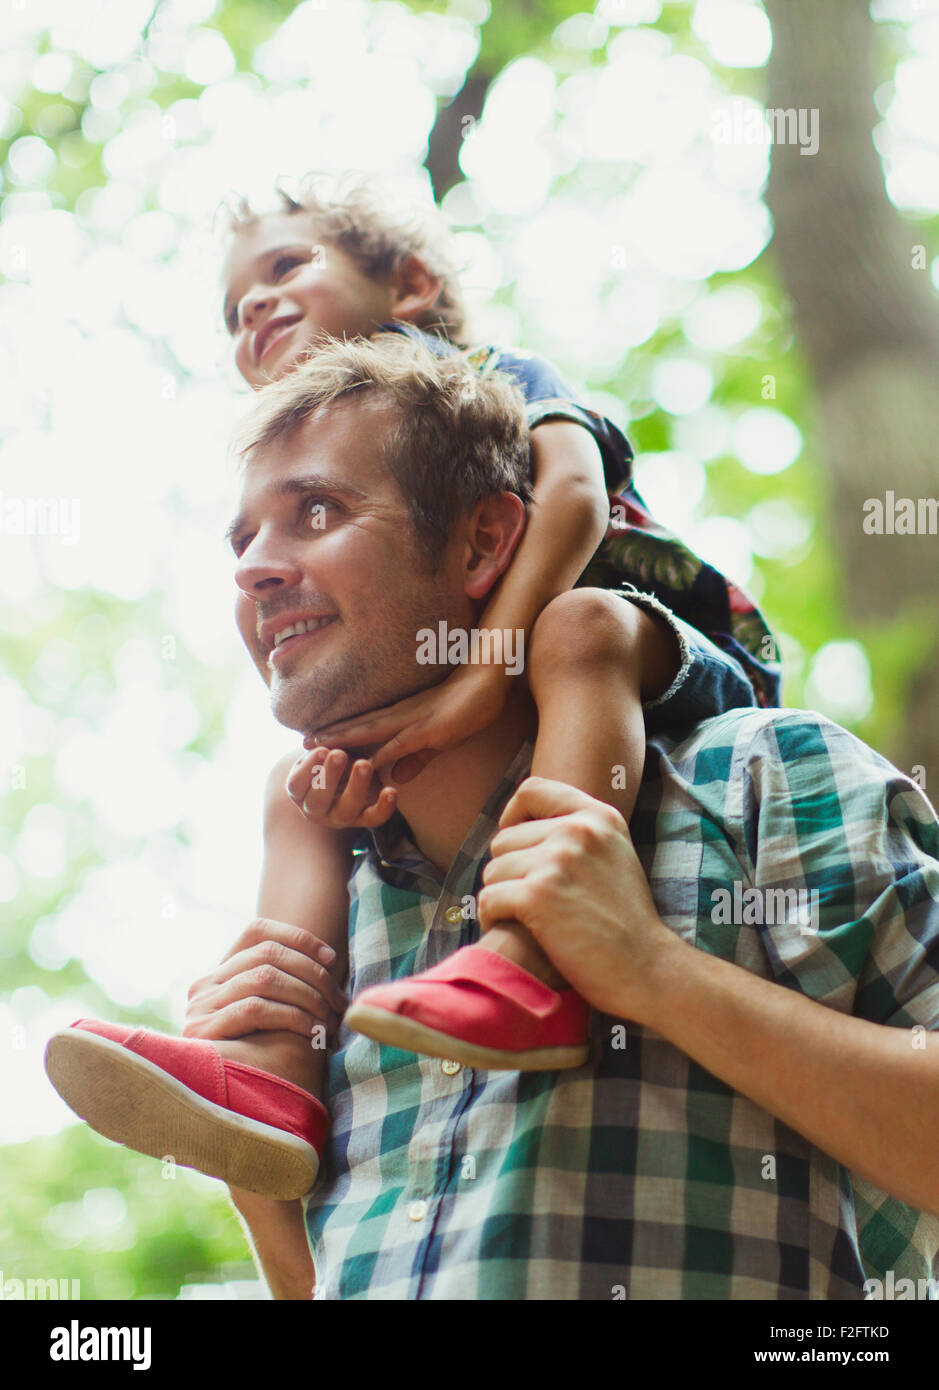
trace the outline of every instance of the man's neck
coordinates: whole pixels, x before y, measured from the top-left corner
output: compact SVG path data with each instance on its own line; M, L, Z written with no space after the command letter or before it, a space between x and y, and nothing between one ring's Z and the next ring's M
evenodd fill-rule
M516 683L512 686L502 714L496 722L473 735L458 747L441 752L421 772L417 778L398 787L398 808L410 826L418 849L442 873L446 873L481 811L495 790L525 739L534 738L537 728L537 713L527 690Z

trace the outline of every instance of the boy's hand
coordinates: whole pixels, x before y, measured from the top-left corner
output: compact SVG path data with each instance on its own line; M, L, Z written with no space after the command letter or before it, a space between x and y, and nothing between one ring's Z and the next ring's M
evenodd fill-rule
M392 775L399 784L411 781L442 750L458 746L473 734L493 723L503 711L508 691L508 679L500 666L461 667L441 683L388 707L327 726L305 740L305 744L330 748L380 745L368 760L377 771L392 764Z
M357 759L348 768L349 756L341 750L318 747L297 759L288 777L286 785L287 793L309 821L334 829L373 828L386 822L394 812L397 795L394 787L382 787L369 760Z

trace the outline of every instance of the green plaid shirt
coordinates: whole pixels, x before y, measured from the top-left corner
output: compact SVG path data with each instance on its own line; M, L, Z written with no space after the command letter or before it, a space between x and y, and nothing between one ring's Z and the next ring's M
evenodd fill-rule
M307 1227L318 1280L317 1297L404 1299L859 1299L867 1277L935 1277L939 1224L865 1183L649 1029L596 1015L593 1060L578 1070L536 1074L476 1071L382 1046L342 1028L329 1064L331 1130L322 1181L306 1204ZM808 712L734 710L678 735L652 737L631 833L664 923L689 943L839 1011L894 1027L939 1027L939 826L929 802L913 783L835 724ZM420 856L399 813L375 834L351 875L350 991L424 970L479 936L472 907L500 811L530 767L531 743L523 745L444 879ZM818 891L813 922L796 912L783 922L722 924L714 893L747 888Z

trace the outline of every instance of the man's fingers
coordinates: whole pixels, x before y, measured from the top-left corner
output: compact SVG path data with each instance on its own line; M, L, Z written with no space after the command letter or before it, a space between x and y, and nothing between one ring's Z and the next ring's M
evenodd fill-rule
M274 919L254 918L237 939L232 948L208 978L217 979L222 968L235 956L254 947L269 943L277 943L321 965L331 966L336 958L336 950L312 932L300 927Z
M247 975L256 980L258 971L265 971L272 989L276 982L275 975L292 978L305 989L317 991L335 1011L343 1012L348 1001L325 966L277 942L265 942L248 949L226 960L216 973L205 981L196 1002L208 999L213 992L239 977Z
M310 958L328 965L335 959L335 951L313 933L297 926L274 919L258 917L252 920L238 938L230 952L223 959L223 964L242 951L266 942L277 942Z
M291 1031L309 1039L317 1022L310 1014L298 1008L257 997L239 1000L216 1012L188 1021L183 1031L183 1036L222 1040L242 1037L257 1031Z
M484 886L477 895L477 910L480 928L484 933L501 920L514 920L520 922L535 934L530 922L526 920L527 910L530 904L530 891L524 880L516 878L507 881Z
M502 854L497 858L491 859L484 869L482 882L486 885L523 878L540 863L544 862L542 858L531 854L530 850L518 850L510 853Z
M584 792L568 784L539 777L529 777L521 784L504 809L499 821L500 830L527 820L554 817L582 810L597 805L595 799Z
M500 858L506 854L531 847L543 843L548 836L557 829L557 820L529 820L500 830L491 838L490 847L492 859Z
M256 998L300 1009L318 1021L327 1022L331 1016L344 1010L334 1006L338 1002L333 994L333 1005L325 995L325 991L269 964L264 963L238 974L194 1002L194 1012L219 1012L229 1005L245 999Z

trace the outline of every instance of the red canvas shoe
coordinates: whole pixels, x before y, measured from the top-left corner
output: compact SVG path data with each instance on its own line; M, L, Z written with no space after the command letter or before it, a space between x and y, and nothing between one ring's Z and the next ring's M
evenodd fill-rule
M344 1017L344 1024L373 1040L425 1055L453 1059L473 1068L529 1071L579 1067L587 1060L589 1006L573 989L554 990L515 963L478 944L462 948L439 965L406 980L370 987L354 998Z
M305 1196L316 1179L328 1123L327 1113L321 1102L293 1084L254 1067L224 1059L214 1045L206 1040L173 1038L146 1030L83 1019L52 1036L45 1051L45 1069L53 1085L72 1110L102 1135L139 1152L189 1167L239 1188L282 1201Z

